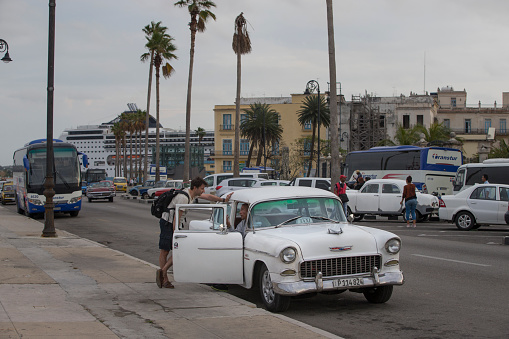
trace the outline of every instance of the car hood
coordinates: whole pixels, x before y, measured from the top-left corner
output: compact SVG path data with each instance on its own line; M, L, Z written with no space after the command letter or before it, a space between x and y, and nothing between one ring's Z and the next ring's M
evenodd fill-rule
M112 190L110 188L102 187L100 188L89 188L88 191L91 192L99 192L108 191Z
M293 242L300 248L304 260L312 260L321 258L338 257L339 252L346 256L359 255L378 253L376 240L373 235L361 228L353 225L344 223L340 224L329 223L331 224L288 226L257 231L265 236L275 238L279 238L279 242L270 242L276 246L272 250L278 254L283 248L289 246L287 239Z

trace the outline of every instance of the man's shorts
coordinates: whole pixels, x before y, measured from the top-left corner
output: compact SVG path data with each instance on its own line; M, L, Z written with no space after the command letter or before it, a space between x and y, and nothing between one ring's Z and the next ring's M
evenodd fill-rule
M159 245L159 249L167 251L170 251L172 247L173 227L172 223L169 222L161 218L160 221L160 234Z

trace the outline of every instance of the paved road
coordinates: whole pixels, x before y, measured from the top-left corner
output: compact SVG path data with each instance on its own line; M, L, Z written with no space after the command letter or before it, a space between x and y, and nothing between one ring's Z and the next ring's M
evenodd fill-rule
M346 338L505 338L509 337L509 293L507 289L509 278L509 246L501 245L504 236L509 236L509 226L481 227L478 231L463 232L456 229L454 225L436 222L420 223L417 228L406 228L402 222L382 220L362 221L360 224L379 228L399 234L403 241L401 260L406 279L405 285L395 288L391 300L383 305L368 304L362 295L349 292L333 295L320 295L310 298L293 300L290 308L285 315ZM78 218L57 215L55 221L57 227L99 242L157 265L158 220L150 215L149 205L118 199L113 203L105 202L84 203L83 209ZM257 291L249 291L233 285L229 292L260 305ZM15 213L14 207L8 207Z

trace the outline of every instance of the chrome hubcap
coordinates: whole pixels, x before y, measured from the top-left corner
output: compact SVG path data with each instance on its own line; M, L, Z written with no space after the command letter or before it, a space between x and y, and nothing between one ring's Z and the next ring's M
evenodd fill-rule
M263 274L262 278L262 282L261 286L263 295L264 298L267 303L272 304L274 301L274 292L271 281L269 273L267 269Z

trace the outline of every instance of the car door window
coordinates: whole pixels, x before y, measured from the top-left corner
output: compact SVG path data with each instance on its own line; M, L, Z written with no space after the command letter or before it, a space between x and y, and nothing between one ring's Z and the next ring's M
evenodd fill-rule
M299 186L313 187L312 186L312 180L299 180Z
M475 189L472 193L470 197L470 199L483 200L496 200L496 188L491 186L489 186L481 185L481 186Z
M509 189L504 187L500 187L499 189L500 199L502 201L509 201Z
M317 180L316 183L316 188L324 189L325 190L329 190L330 188L330 183L328 181L324 180Z
M401 193L401 192L398 186L394 184L383 184L382 187L382 193L391 194L397 194Z
M377 184L369 184L362 188L361 193L378 193L379 189L379 185Z

